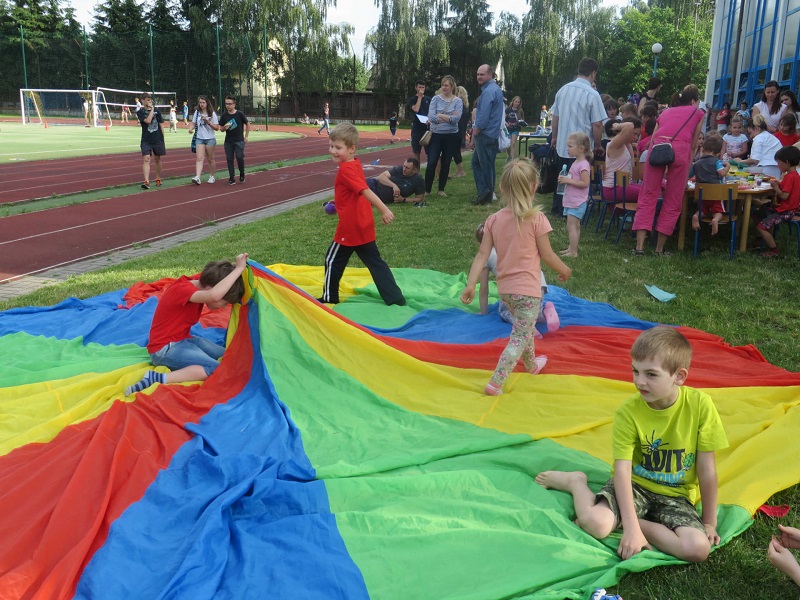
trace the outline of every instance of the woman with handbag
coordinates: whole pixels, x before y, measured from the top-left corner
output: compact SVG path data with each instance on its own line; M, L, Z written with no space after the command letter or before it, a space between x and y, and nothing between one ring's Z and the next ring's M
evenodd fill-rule
M631 254L638 256L644 255L644 245L647 234L653 227L657 202L662 193L662 183L666 177L666 184L663 190L663 201L655 228L658 233L655 251L656 256L670 256L664 249L665 242L672 234L680 216L682 201L692 160L692 155L706 113L699 109L699 91L695 85L687 85L678 95L676 105L663 112L658 118L649 149L638 205L632 228L636 233L636 246Z
M216 169L215 156L216 139L215 133L219 128L219 122L217 114L206 96L199 96L192 123L188 131L193 135L193 148L196 153L196 162L195 166L196 176L191 180L195 185L200 185L204 162L208 158L209 168L209 174L208 183L215 183L215 173Z
M459 120L464 109L462 101L457 95L457 86L453 76L446 75L442 78L439 94L433 97L430 104L428 115L428 121L431 135L427 150L428 161L425 177L426 195L430 195L436 172L437 163L441 160L438 182L438 195L447 196L444 191L449 175L451 160L460 146L461 140L458 131Z

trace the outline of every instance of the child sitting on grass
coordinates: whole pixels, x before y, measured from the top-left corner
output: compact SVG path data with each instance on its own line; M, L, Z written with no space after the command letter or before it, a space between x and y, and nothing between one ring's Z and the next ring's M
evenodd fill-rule
M191 336L190 328L199 321L204 305L213 310L222 308L228 304L240 303L244 292L244 285L241 276L246 267L248 254L244 253L237 256L235 265L227 261L208 262L197 280L183 276L167 287L159 301L154 314L147 347L153 365L168 367L172 372L164 373L149 370L141 380L124 391L126 396L143 390L155 383L167 384L194 381L204 381L218 366L225 349L207 339Z
M643 332L631 348L633 380L638 392L618 408L613 419L613 476L596 494L589 488L586 474L582 472L545 471L536 476L535 481L545 487L571 493L579 527L597 539L604 539L621 526L623 531L617 553L624 561L645 549L656 548L681 560L698 563L707 559L712 546L719 544L720 538L717 532L717 480L715 452L729 445L719 416L710 395L685 385L692 354L691 345L681 333L671 327L659 326ZM698 487L702 501L702 519L693 506L698 499Z
M727 161L722 160L721 153L723 146L723 140L716 134L708 134L703 143L701 158L694 163L693 168L695 180L697 184L707 183L712 184L724 183L725 177L731 168ZM718 232L719 224L726 210L722 201L708 201L702 203L702 216L700 208L692 215L692 225L695 230L700 229L700 218L711 216L711 233L715 236Z

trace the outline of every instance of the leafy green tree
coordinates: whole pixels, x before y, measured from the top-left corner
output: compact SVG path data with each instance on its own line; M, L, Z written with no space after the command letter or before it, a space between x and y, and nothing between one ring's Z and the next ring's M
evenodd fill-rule
M616 97L644 91L653 72L654 55L651 50L653 44L659 42L664 48L658 58L658 75L663 81L661 100L667 102L671 96L687 84L693 83L701 87L705 84L705 74L710 48L711 29L714 23L709 15L698 15L697 30L693 19L683 20L676 26L675 14L671 8L649 8L642 6L625 10L613 28L608 41L606 55L610 57L625 56L625 60L609 60L601 66L600 81L601 89Z
M449 53L450 72L459 84L467 88L471 98L478 94L477 83L475 79L475 73L478 67L486 62L486 48L493 36L490 30L492 23L492 14L488 9L488 3L484 0L450 0L449 5L452 16L447 18L447 34Z

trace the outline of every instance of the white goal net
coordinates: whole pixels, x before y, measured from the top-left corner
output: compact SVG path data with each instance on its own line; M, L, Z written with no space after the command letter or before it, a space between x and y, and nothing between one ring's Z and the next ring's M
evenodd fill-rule
M146 91L126 90L98 87L96 92L104 97L101 104L105 113L118 121L123 121L123 112L129 118L136 122L136 111L141 97ZM151 93L155 107L159 109L165 121L169 121L169 113L172 106L178 110L176 92L156 92Z
M111 125L111 117L106 106L106 102L102 92L94 90L47 89L21 88L20 93L21 114L23 124L58 125L80 125L88 127L102 127Z

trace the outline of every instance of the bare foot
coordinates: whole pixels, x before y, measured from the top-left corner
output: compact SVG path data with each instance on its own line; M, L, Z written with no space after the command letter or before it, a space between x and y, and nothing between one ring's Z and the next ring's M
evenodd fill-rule
M711 225L711 231L712 235L716 235L718 232L719 227L719 223L716 221L712 220Z
M585 473L578 471L571 472L559 471L545 471L538 474L535 478L535 482L544 487L549 489L553 489L561 491L571 491L575 485L588 485L588 478Z
M699 219L697 213L695 213L692 218L692 227L695 231L700 229L700 224Z

